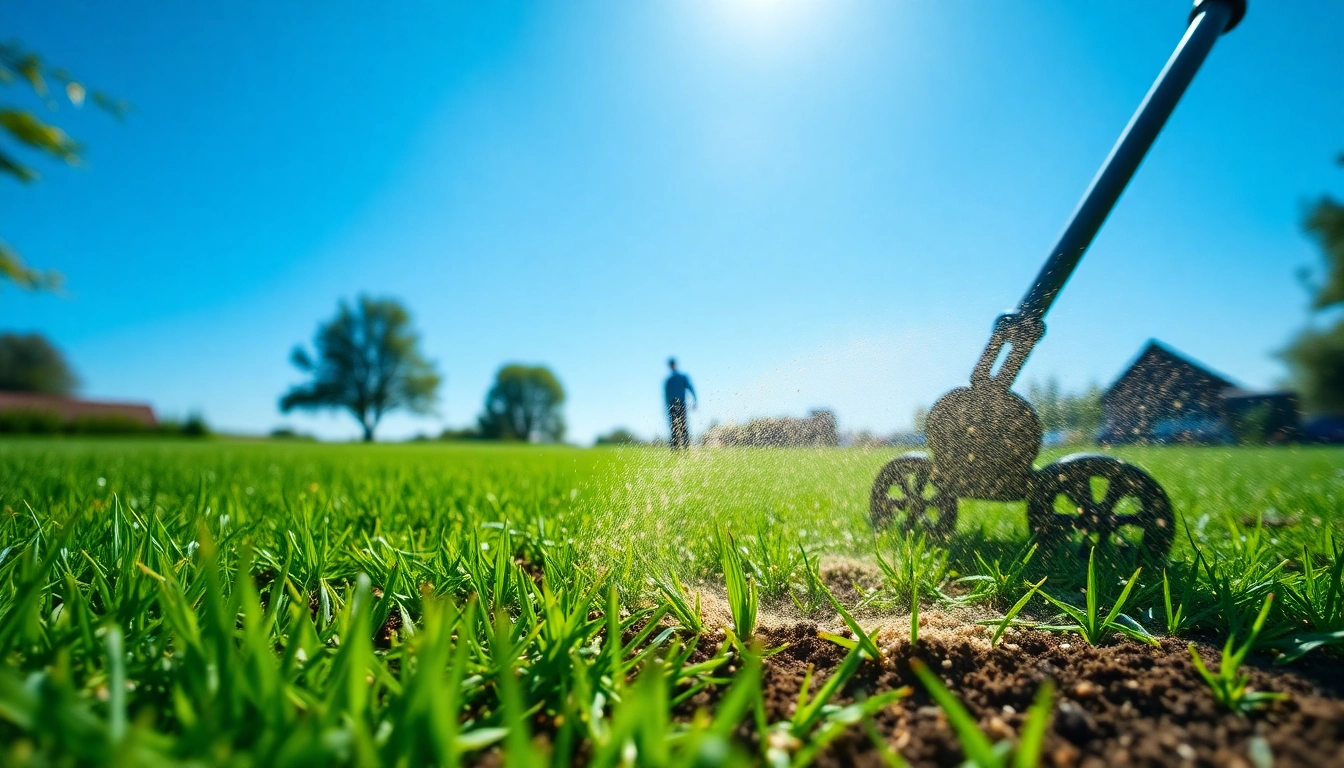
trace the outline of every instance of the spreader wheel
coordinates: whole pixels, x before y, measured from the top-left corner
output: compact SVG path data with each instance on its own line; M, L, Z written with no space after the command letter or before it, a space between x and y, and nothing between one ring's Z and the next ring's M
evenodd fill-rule
M920 452L905 453L889 462L881 469L873 485L870 500L870 520L874 530L881 531L898 518L902 532L920 530L935 539L947 539L955 530L957 515L957 499L939 491L932 481L933 465L927 454Z
M1137 467L1109 456L1093 454L1075 454L1054 462L1035 473L1027 505L1027 517L1030 530L1044 541L1069 540L1078 543L1126 548L1141 548L1141 554L1156 560L1165 559L1171 548L1175 532L1174 514L1168 496L1153 478Z

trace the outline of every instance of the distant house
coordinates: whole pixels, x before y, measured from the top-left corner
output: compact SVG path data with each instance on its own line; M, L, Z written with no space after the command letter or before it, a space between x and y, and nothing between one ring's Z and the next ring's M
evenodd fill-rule
M1259 432L1268 443L1286 442L1296 438L1299 424L1297 396L1290 392L1251 392L1156 341L1150 341L1130 366L1102 396L1103 426L1098 440L1107 444L1182 443L1229 444L1250 429Z
M0 414L16 414L48 416L66 426L83 422L91 422L136 424L146 429L153 429L158 423L151 407L146 404L88 401L55 395L23 392L0 392Z
M702 444L708 447L824 447L840 445L835 414L827 410L815 410L804 418L783 417L753 419L742 425L735 424L713 425L704 434L701 439Z

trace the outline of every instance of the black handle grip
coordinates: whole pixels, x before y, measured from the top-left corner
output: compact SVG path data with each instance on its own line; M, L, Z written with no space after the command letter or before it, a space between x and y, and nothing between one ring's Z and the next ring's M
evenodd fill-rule
M1245 16L1247 9L1247 0L1194 0L1194 6L1189 17L1192 22L1196 16L1204 10L1206 5L1213 2L1221 2L1228 6L1230 11L1229 18L1222 32L1225 34L1237 26Z

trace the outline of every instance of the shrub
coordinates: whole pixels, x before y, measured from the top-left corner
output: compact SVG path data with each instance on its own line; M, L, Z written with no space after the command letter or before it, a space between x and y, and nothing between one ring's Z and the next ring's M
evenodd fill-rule
M77 417L64 426L64 431L69 434L86 435L119 435L143 433L148 431L148 427L140 421L125 416L109 415L107 416L85 416Z
M637 435L625 428L621 427L614 429L608 433L597 437L595 441L595 445L639 445L643 442Z
M7 434L53 434L62 430L62 420L59 414L50 411L17 409L0 412L0 433Z

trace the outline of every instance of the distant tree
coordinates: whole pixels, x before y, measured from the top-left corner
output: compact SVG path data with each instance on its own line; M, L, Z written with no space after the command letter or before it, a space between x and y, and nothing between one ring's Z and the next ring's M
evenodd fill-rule
M312 442L316 441L315 436L300 432L289 426L286 425L277 427L271 430L269 437L274 440L286 440Z
M1344 318L1323 326L1310 325L1300 333L1281 354L1290 369L1293 381L1309 411L1322 414L1344 415ZM1325 195L1312 208L1305 221L1305 229L1319 244L1324 265L1324 274L1321 280L1312 280L1309 273L1303 277L1312 296L1311 309L1318 314L1344 307L1344 205ZM1339 162L1344 165L1344 155Z
M45 393L61 395L70 395L78 385L77 377L60 352L44 336L37 334L20 335L11 333L0 334L0 390Z
M353 308L342 300L334 319L320 325L314 339L314 354L296 346L291 355L293 365L312 376L312 381L294 387L280 399L280 410L286 413L294 409L347 409L361 425L365 442L373 441L376 427L386 413L400 409L416 413L432 412L441 377L419 351L419 335L412 329L409 312L398 301L361 296Z
M930 410L928 407L920 406L915 409L913 416L913 429L916 434L924 434L926 429L928 416Z
M1292 374L1292 380L1307 410L1313 413L1344 416L1344 318L1325 328L1308 328L1302 331L1281 354Z
M565 400L564 389L553 373L546 367L509 364L498 370L494 384L487 394L484 410L478 420L480 433L485 439L555 442L562 440L565 429L561 408Z
M1344 206L1326 194L1313 206L1304 223L1306 230L1317 242L1321 249L1325 270L1323 279L1312 287L1313 295L1312 308L1318 310L1344 305ZM1344 154L1338 158L1338 163L1344 167Z
M7 138L8 142L0 142L0 173L26 183L38 179L38 173L31 167L20 161L12 151L12 144L74 165L79 163L80 146L59 128L44 121L32 112L10 103L0 102L0 138ZM16 43L0 43L0 85L8 85L18 81L26 83L35 98L49 110L54 109L57 103L51 96L48 78L60 85L66 99L75 108L81 107L87 99L118 117L129 108L124 102L116 101L97 91L90 92L64 70L46 65L40 57ZM38 290L59 288L62 279L58 273L33 269L26 265L18 253L0 241L0 279L6 279L25 289Z
M1082 392L1071 394L1063 392L1056 378L1051 377L1043 383L1035 382L1028 385L1027 398L1040 419L1045 432L1066 431L1077 432L1088 438L1099 430L1103 417L1101 401L1102 393L1101 388L1094 384Z
M619 427L606 434L598 436L595 441L595 445L638 445L644 443L639 437L629 430L623 427Z
M482 435L477 427L470 427L459 429L449 427L444 429L437 438L442 441L455 442L478 440L482 439Z

